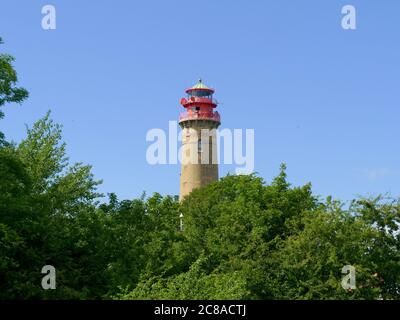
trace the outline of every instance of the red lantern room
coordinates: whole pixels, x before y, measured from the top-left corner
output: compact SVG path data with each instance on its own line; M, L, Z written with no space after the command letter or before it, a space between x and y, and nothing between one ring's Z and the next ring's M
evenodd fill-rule
M220 117L219 112L212 110L217 107L217 102L213 98L214 90L205 86L200 78L198 83L192 87L186 90L187 98L182 98L180 102L182 106L187 110L180 114L179 123L187 121L196 120L207 120L216 122L220 125Z

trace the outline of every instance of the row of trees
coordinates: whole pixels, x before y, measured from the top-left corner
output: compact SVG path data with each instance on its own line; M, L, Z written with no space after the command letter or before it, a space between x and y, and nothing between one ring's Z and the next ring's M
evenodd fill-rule
M288 183L284 165L277 177L268 185L257 175L241 176L228 176L204 188L195 190L180 204L174 197L157 195L131 200L118 200L116 195L111 193L105 204L96 189L100 182L94 179L90 166L81 163L70 164L67 156L60 126L52 121L49 113L29 128L25 139L18 144L9 142L0 134L0 299L202 299L400 299L400 241L398 229L400 221L400 200L379 197L372 199L357 199L345 207L341 202L330 198L323 200L313 195L310 184L300 187L293 187ZM0 107L9 102L22 102L28 95L25 89L17 87L17 75L12 65L12 57L2 54L0 58ZM43 290L41 286L41 270L44 265L53 265L56 269L57 290ZM341 285L343 265L353 265L356 270L356 290L344 290ZM184 216L184 231L179 231L179 216L182 212Z

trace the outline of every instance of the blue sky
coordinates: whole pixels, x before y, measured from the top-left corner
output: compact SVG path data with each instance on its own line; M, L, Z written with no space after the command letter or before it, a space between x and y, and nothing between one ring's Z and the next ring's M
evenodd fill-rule
M399 105L400 43L400 2L396 0L346 1L303 0L243 1L210 0L194 1L44 1L2 0L0 6L0 35L5 42L0 51L14 54L21 84L29 90L30 98L22 106L9 105L4 108L6 116L0 123L0 129L8 138L18 142L25 136L25 124L30 125L51 109L53 118L64 126L64 136L71 160L92 164L96 178L103 179L102 192L115 192L121 198L138 197L144 190L148 193L179 194L179 165L150 166L146 161L146 132L153 128L167 129L169 120L176 120L183 108L179 104L185 88L191 86L200 75L206 84L216 89L215 97L222 103L218 108L222 118L221 128L251 128L255 130L255 170L268 182L279 172L279 163L287 163L289 180L296 186L312 181L314 191L323 196L332 195L347 201L355 196L389 192L395 196L400 195ZM341 25L341 8L348 3L357 8L357 30L342 30ZM57 12L57 29L45 31L41 27L41 8L47 4L55 5ZM221 165L220 176L234 171L235 165Z

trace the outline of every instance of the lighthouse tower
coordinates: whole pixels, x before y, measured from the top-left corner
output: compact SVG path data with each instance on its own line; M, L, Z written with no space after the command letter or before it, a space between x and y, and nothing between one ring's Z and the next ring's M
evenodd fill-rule
M217 106L217 102L213 98L214 90L204 85L201 78L196 85L186 90L187 97L181 99L180 103L187 110L179 115L179 123L182 130L182 144L180 186L180 201L194 189L201 187L218 180L217 145L216 130L220 124L220 115L214 110Z

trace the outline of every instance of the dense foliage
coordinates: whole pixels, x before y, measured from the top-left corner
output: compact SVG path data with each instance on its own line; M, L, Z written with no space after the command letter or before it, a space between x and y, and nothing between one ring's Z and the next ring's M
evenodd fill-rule
M18 144L6 142L3 137L0 146L0 299L98 299L102 298L125 299L400 299L400 241L398 229L400 221L400 200L379 197L372 199L357 199L347 206L330 198L323 200L313 195L310 184L301 187L293 187L288 183L284 165L274 181L266 183L256 175L228 176L204 188L195 190L181 204L173 197L156 194L138 199L120 201L115 194L109 194L107 203L100 203L96 187L101 182L94 179L89 165L69 164L61 134L61 126L52 122L49 113L28 130L26 138ZM27 96L26 89L16 88L17 78L9 55L0 55L0 107L7 102L22 102ZM49 264L57 269L57 289L44 291L41 286L41 268ZM344 290L341 285L343 265L353 265L356 269L356 290ZM183 214L184 230L179 229L179 216Z

